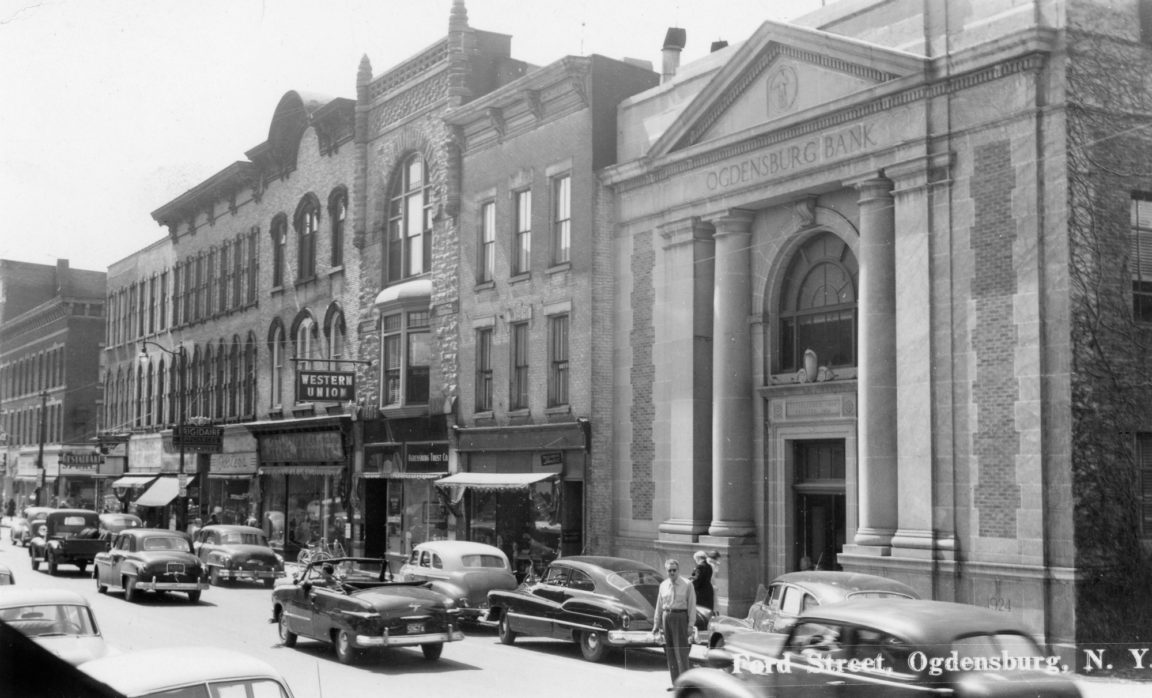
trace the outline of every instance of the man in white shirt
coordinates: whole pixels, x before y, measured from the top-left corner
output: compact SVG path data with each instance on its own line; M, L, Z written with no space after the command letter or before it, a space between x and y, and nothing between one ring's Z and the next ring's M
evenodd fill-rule
M679 562L673 558L665 561L665 567L668 577L660 584L655 611L653 634L657 635L663 632L666 658L673 685L680 673L689 670L689 656L696 613L696 598L695 591L691 583L679 575Z

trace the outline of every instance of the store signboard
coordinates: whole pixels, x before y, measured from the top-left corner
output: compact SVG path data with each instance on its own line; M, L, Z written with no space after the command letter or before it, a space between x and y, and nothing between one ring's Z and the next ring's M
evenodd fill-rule
M326 401L337 402L347 402L355 400L355 373L339 371L297 370L296 375L296 394L298 402L322 402Z
M210 453L218 453L222 452L223 432L223 427L186 424L177 426L173 432L173 446L177 449L183 448L187 451Z

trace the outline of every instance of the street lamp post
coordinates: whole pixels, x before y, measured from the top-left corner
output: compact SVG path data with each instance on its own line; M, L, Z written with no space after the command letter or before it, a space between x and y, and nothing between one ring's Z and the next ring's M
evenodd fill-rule
M42 391L40 395L42 403L39 417L38 432L38 446L37 465L40 471L40 483L37 491L36 502L37 506L43 506L46 487L46 471L43 458L46 435L46 414L47 400L49 396L47 391Z
M154 342L146 340L140 343L139 363L143 366L149 364L150 359L145 349L146 345L151 345L171 356L179 358L180 387L179 412L176 429L173 438L178 443L179 455L179 478L183 487L185 480L185 453L184 432L186 423L187 395L186 391L187 371L187 354L183 344L178 344L174 351ZM188 499L186 492L180 495L179 515L177 525L177 529L184 530L187 521Z

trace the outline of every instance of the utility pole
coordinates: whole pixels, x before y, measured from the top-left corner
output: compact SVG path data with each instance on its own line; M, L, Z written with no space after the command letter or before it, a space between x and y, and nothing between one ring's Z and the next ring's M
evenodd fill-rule
M37 465L40 471L40 484L37 490L36 502L37 506L43 506L46 488L46 471L43 458L46 438L46 411L48 396L47 390L41 392L41 406L39 418L38 433L38 446Z

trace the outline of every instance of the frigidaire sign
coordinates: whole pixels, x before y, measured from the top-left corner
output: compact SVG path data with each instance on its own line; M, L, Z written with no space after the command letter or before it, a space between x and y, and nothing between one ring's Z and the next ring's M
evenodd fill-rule
M355 372L298 370L296 374L296 394L298 402L327 401L349 402L355 400Z

